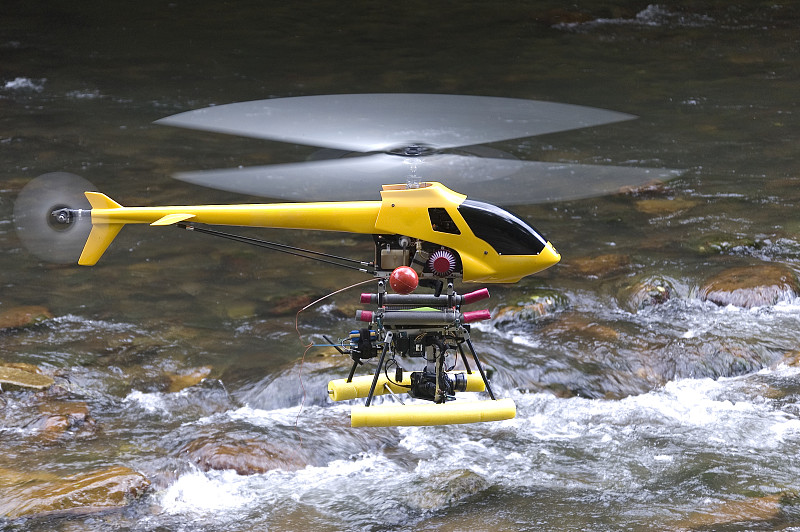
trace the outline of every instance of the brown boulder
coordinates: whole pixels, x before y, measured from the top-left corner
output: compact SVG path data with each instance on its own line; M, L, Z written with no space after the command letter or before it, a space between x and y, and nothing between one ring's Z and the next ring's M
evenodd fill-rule
M731 268L720 273L711 278L700 288L699 293L700 298L714 303L721 306L733 305L738 307L749 308L776 304L782 296L790 295L796 296L800 295L800 283L794 272L787 267L771 264L764 264L754 266Z
M126 506L129 502L142 495L149 485L149 481L142 475L126 467L116 466L96 471L63 477L43 472L28 472L0 469L0 515L13 519L28 516L88 514Z
M296 470L306 466L304 462L292 449L282 449L267 442L255 439L225 440L225 436L220 436L216 438L202 437L187 444L180 452L185 455L202 470L234 470L241 475L248 475L262 473L275 469L288 470Z

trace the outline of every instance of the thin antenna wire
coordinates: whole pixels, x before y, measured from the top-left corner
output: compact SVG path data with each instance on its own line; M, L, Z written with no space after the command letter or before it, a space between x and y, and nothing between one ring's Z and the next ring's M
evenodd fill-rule
M299 330L299 315L304 311L330 297L351 289L374 281L374 279L367 279L332 292L316 300L302 308L296 313L295 326L299 341L303 345L304 350L298 370L298 375L303 393L303 397L301 403L295 422L295 426L302 448L302 438L300 435L298 427L299 418L304 407L306 396L306 389L303 380L303 367L305 360L306 354L310 348L314 347L314 342L312 341L307 344L304 343L302 336Z

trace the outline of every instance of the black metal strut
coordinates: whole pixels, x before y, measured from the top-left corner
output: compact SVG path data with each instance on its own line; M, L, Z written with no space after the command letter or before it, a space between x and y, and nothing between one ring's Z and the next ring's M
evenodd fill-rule
M182 229L210 235L271 250L276 251L333 265L356 270L364 273L375 274L376 270L374 263L334 255L254 238L210 229L193 224L180 223L176 225Z

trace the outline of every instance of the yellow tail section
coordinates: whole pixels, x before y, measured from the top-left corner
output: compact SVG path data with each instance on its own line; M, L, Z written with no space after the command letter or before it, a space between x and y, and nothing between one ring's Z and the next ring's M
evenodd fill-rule
M96 264L105 251L120 231L125 224L119 223L94 223L93 219L93 226L77 264L90 266ZM122 206L104 194L96 192L86 192L85 194L93 209L115 209L122 208Z

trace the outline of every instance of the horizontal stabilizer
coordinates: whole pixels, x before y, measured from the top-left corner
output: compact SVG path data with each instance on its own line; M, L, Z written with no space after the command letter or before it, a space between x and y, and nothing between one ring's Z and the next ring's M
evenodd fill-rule
M195 218L195 214L179 213L172 213L174 214L169 214L150 224L152 226L163 226L172 225L191 218Z

